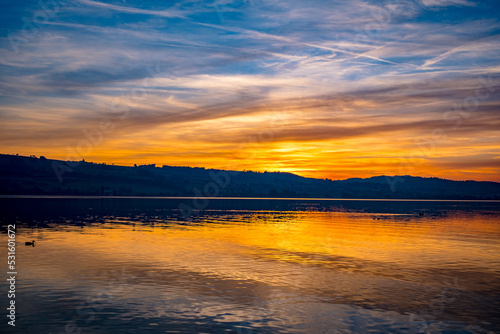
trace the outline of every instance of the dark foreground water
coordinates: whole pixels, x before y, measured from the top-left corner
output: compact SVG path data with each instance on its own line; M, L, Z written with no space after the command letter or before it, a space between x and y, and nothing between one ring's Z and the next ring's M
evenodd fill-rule
M500 327L500 204L492 202L263 200L210 199L197 205L206 210L189 212L178 208L197 207L192 199L44 198L0 198L2 227L2 256L0 294L0 333L499 333ZM12 298L8 298L7 224L16 224L16 248L15 327L8 325L7 308ZM29 240L36 240L35 247L24 245Z

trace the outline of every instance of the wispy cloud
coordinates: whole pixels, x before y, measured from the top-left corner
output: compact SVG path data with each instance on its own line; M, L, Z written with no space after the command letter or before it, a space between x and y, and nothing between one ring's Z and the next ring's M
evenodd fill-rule
M25 23L32 21L36 8L18 2L0 16L6 26L0 39L0 109L2 153L38 154L65 159L67 147L73 147L86 138L82 131L97 129L103 120L113 120L115 127L85 159L123 163L162 163L225 168L226 160L237 159L241 168L290 170L317 177L363 176L398 173L398 161L419 149L419 143L433 141L433 153L420 158L415 174L445 176L447 168L455 168L457 174L491 179L498 165L487 162L498 155L500 92L499 36L498 5L496 1L436 0L379 3L367 1L306 2L297 0L237 1L228 4L221 20L213 2L184 0L166 4L147 1L109 1L80 0L61 5L56 15L46 22L37 24L28 38ZM481 155L474 164L452 158L457 150L468 156ZM457 127L457 105L468 115ZM18 53L13 52L10 36L19 38ZM119 110L127 110L127 118L118 118ZM250 162L244 158L255 153L257 157ZM433 139L436 132L444 133L439 140Z
M124 13L139 14L151 15L170 18L171 17L182 17L180 18L186 17L181 12L174 10L154 10L142 9L131 7L110 4L102 2L90 0L76 0L85 5L90 6L107 9Z
M474 6L478 3L472 1L466 0L421 0L421 1L424 6L428 6L432 7L433 6L437 7L456 6Z
M500 35L496 35L482 38L478 40L463 44L448 51L438 56L428 60L419 68L424 69L428 68L433 65L448 58L457 53L461 52L465 52L474 53L474 56L477 56L477 53L483 53L489 51L500 51Z

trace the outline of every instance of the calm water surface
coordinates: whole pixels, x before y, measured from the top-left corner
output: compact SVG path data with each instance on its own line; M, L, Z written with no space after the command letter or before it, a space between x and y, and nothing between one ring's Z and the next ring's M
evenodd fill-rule
M210 200L205 210L187 216L178 209L180 203L193 206L192 199L175 199L1 198L2 245L7 245L6 224L17 224L16 328L9 327L3 310L0 332L11 333L453 333L499 333L500 325L500 202L428 202L273 200ZM0 301L4 311L8 304L6 282L2 280ZM6 261L2 261L1 271L7 276ZM36 240L36 247L24 245L28 240Z

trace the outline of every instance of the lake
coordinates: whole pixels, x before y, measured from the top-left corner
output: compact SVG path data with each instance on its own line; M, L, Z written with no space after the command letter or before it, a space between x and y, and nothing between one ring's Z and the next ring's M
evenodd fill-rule
M1 242L4 253L1 269L7 279L7 224L16 224L16 260L15 327L8 325L9 285L4 278L1 285L2 333L491 333L500 332L500 201L425 201L280 199L202 199L203 210L185 211L201 199L179 198L0 197L2 228ZM35 246L24 244L35 239Z

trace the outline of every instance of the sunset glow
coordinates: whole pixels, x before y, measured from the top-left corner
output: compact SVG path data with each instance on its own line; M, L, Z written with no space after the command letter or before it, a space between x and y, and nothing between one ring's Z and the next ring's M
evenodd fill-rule
M56 1L44 9L35 1L3 4L0 46L0 153L45 156L52 159L93 161L124 165L149 164L243 170L292 172L306 177L340 179L386 175L436 176L449 179L500 181L500 29L498 1L445 0L397 1L215 1L78 1Z

